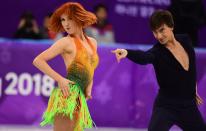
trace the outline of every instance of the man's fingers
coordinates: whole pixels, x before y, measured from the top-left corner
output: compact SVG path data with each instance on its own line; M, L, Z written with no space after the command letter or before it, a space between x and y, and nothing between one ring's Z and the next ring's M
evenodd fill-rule
M204 104L203 103L203 101L201 97L197 96L196 99L198 105Z
M111 53L116 53L116 50L112 50Z
M123 52L119 49L115 49L117 50L112 50L111 52L117 55L121 55L122 53Z
M115 54L118 64L119 63L122 57L121 58L122 52L119 50L121 49L118 49L110 51Z
M200 104L203 104L203 100L200 98L199 100Z
M202 101L204 100L200 97L198 98Z
M198 99L202 104L203 100L203 99L199 96L198 95Z
M120 63L120 59L121 58L117 57L117 62Z
M125 57L122 56L118 56L117 59L118 63L120 63L121 59Z
M198 105L201 105L203 102L200 100L198 100Z

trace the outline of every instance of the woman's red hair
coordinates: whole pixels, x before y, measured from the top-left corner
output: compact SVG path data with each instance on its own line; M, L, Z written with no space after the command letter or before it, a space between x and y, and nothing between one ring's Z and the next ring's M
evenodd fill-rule
M84 28L95 23L96 23L97 19L95 15L92 13L88 11L86 11L82 5L78 3L74 2L68 2L62 5L58 8L55 10L50 19L50 24L49 29L55 32L60 32L64 31L64 30L61 24L61 18L60 18L62 14L64 14L68 15L68 17L74 20L79 25Z

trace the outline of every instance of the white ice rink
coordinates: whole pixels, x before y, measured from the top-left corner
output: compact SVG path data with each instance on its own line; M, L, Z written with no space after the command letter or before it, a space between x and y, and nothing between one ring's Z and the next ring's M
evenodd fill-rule
M12 126L0 125L0 131L52 131L52 128L42 128L34 127L28 126L30 127L26 126ZM124 128L99 128L95 129L89 129L84 131L147 131L147 129L140 129ZM171 131L182 131L180 130L172 128L174 129L170 130Z

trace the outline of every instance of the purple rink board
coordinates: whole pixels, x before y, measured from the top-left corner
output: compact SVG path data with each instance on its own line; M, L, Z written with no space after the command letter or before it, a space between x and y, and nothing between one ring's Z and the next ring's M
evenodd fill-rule
M113 49L118 47L127 48L128 45L119 45L110 46L100 45L98 51L100 58L100 62L95 74L93 92L93 99L88 102L91 115L97 126L110 127L123 127L146 128L148 124L151 114L153 102L158 89L158 87L152 65L143 66L135 64L126 59L125 59L118 64L114 56L110 51ZM50 46L51 42L19 41L5 40L0 42L0 118L0 124L16 124L33 125L38 126L43 112L47 105L48 97L54 86L54 81L44 75L32 65L32 61L36 55ZM206 100L206 49L196 49L197 57L197 62L199 93L205 102ZM63 64L63 60L59 57L58 57L48 63L56 70L56 71L65 76L65 68ZM205 120L206 118L206 103L205 103L199 107ZM144 49L148 48L148 46L145 47L141 46L131 46L130 44L129 48Z

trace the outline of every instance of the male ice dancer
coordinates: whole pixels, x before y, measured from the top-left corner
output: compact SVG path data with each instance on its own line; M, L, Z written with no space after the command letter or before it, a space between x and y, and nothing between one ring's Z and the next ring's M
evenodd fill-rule
M174 24L172 16L170 12L165 10L156 10L150 18L150 26L154 36L158 41L152 48L147 51L135 50L117 49L112 52L116 55L118 62L123 58L127 57L127 58L136 63L144 65L149 64L153 64L155 71L158 83L160 88L154 104L153 111L148 130L151 131L168 131L174 124L178 126L185 131L206 131L206 127L203 119L198 109L197 104L202 104L202 99L198 95L196 91L196 72L195 53L190 40L186 35L174 35L173 32Z

